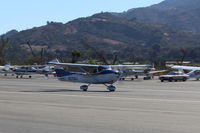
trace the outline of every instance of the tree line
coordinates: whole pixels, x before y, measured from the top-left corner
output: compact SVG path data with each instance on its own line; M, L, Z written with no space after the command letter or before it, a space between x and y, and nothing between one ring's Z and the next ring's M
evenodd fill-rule
M194 63L200 63L200 46L192 47L165 47L158 44L153 45L149 47L129 47L121 49L117 51L106 52L91 45L89 43L86 39L82 39L80 43L85 46L85 50L74 49L70 51L66 49L67 50L55 50L53 51L47 48L41 48L41 50L34 50L32 47L31 41L27 41L26 44L29 50L24 49L18 45L16 46L11 43L8 38L0 37L0 65L4 65L7 63L24 65L25 63L30 65L35 64L40 64L51 60L57 58L64 62L70 62L75 63L79 61L86 63L99 64L120 64L126 62L133 63L131 64L140 63L144 63L153 64L158 67L165 65L165 61L178 61L182 62L186 60L192 61Z

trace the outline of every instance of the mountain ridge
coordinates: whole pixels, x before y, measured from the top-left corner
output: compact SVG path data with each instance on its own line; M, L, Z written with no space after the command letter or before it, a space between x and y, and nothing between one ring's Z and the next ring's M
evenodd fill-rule
M113 55L117 54L120 59L127 61L147 61L151 62L157 60L177 60L180 58L182 49L190 49L192 52L187 55L193 58L188 58L189 60L200 61L199 56L194 56L194 52L196 54L200 53L199 46L200 48L200 33L192 31L190 26L188 29L174 28L172 27L177 25L175 24L172 26L159 23L166 20L169 15L163 14L167 9L169 14L169 9L173 13L175 9L172 9L169 3L166 9L161 10L157 8L161 5L166 5L165 1L162 3L145 8L129 10L129 12L134 12L134 14L144 18L148 18L150 14L157 18L155 22L151 22L138 19L137 16L130 19L124 16L119 16L122 14L102 13L95 14L89 17L79 18L64 24L57 22L47 22L47 25L30 29L15 33L9 36L10 42L15 46L27 52L29 49L27 42L31 44L34 50L40 51L42 47L49 51L48 58L57 57L69 58L71 51L78 50L82 52L83 58L88 58L89 54L93 58L97 58L96 53L97 49L101 53L105 55L108 59L112 59ZM162 13L163 20L159 18L159 13ZM172 13L170 17L175 17ZM172 2L179 0L171 0ZM175 19L170 19L170 22ZM176 23L180 26L182 24ZM200 28L198 25L196 29ZM191 27L194 28L195 24Z
M113 14L130 20L135 19L142 21L158 24L164 24L176 29L181 30L185 30L187 31L200 33L200 25L199 27L200 20L200 16L199 11L200 13L200 1L198 0L166 0L158 4L147 7L141 8L131 9L126 12L121 13L117 14Z

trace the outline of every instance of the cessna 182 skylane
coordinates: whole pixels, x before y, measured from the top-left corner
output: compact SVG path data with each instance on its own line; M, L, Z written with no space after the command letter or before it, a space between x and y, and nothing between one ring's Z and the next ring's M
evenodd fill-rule
M83 64L65 63L61 63L57 60L55 60L50 62L48 64L59 66L58 68L55 68L55 70L58 80L62 81L75 82L85 83L88 85L84 85L80 86L80 89L84 91L87 91L89 86L92 84L102 84L106 86L109 91L115 91L116 89L116 87L112 85L123 75L123 70L128 69L140 69L138 68L145 70L151 68L151 65L101 65ZM65 71L63 68L59 68L64 66L70 68L75 68L75 70L81 70L82 72Z

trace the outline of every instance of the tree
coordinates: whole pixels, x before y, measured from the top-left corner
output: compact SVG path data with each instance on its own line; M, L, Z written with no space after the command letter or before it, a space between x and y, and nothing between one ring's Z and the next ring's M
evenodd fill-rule
M7 37L6 39L2 36L1 35L0 46L0 63L1 65L5 64L5 58L6 48L7 48L9 43L9 39Z
M44 53L45 49L43 48L41 48L41 52L40 50L39 55L35 53L35 52L32 47L30 43L30 41L28 41L27 44L31 52L32 56L29 57L27 61L27 64L35 64L35 63L39 64L43 62L45 62L44 55Z
M183 64L183 62L185 59L187 55L187 53L188 53L186 48L182 48L180 49L181 55L181 64Z
M95 48L88 44L90 43L87 42L87 38L86 40L85 38L81 40L81 42L85 47L93 52L97 55L101 62L102 62L106 65L109 65L108 61L106 59L103 55L102 52L100 52Z
M73 50L71 54L72 54L72 61L70 62L75 63L76 63L81 55L79 50Z

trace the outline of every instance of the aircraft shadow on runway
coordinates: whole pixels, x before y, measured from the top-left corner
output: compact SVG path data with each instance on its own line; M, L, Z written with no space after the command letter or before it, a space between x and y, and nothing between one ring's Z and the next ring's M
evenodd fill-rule
M22 92L33 92L37 93L44 92L50 92L54 93L59 92L85 92L81 90L64 89L44 89L46 90L41 90L27 91L19 91ZM104 91L94 90L90 90L86 91L89 93L92 92L96 92L107 93L111 91L104 90L106 91L102 90ZM115 91L116 92L129 92L127 91L117 91L119 90Z

